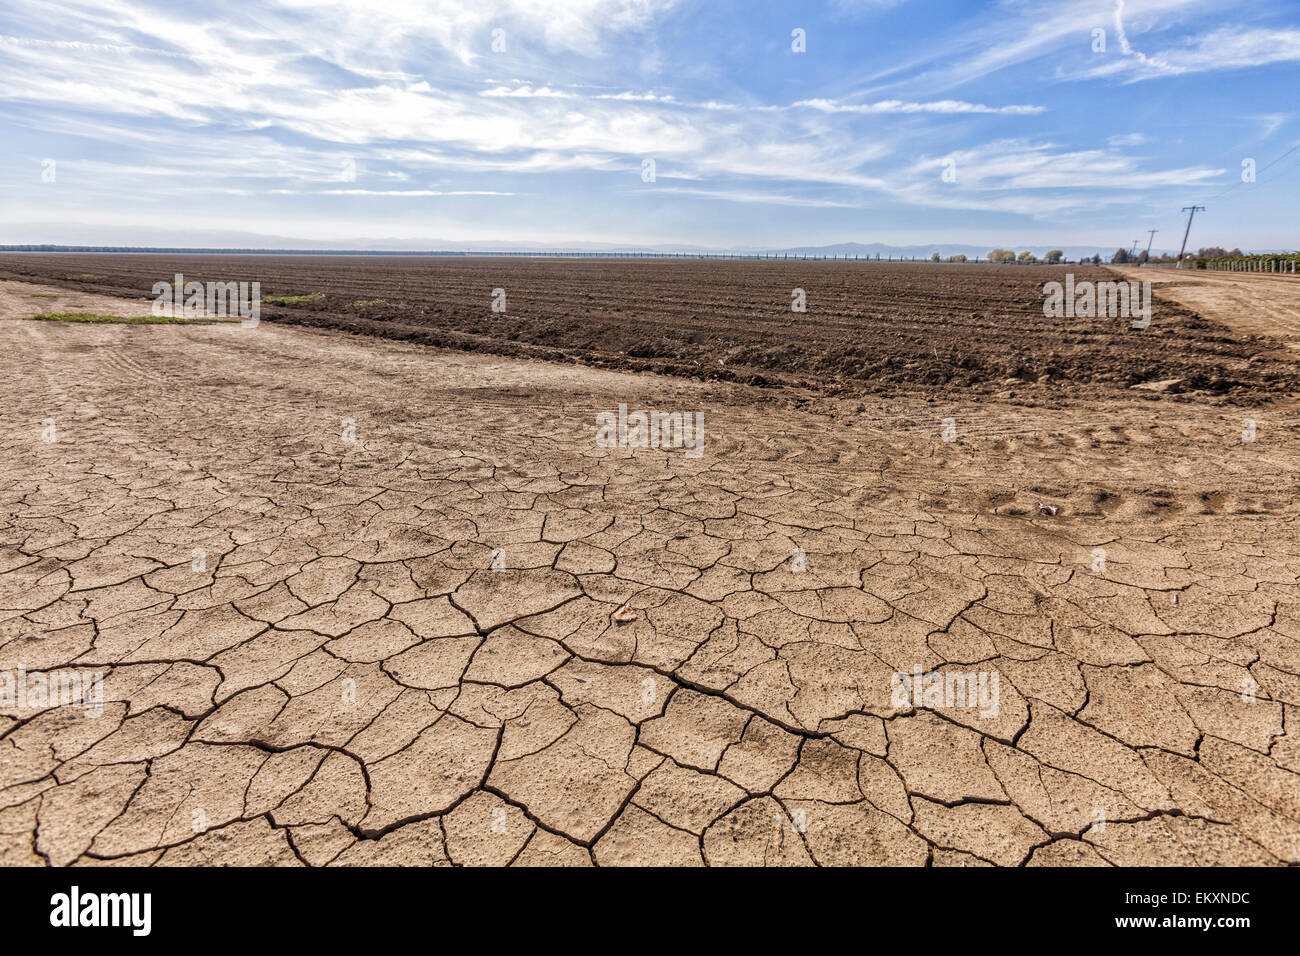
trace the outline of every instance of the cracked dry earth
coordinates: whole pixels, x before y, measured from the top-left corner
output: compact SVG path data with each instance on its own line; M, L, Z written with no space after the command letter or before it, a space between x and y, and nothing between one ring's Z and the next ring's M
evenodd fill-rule
M1300 541L1296 535L1295 408L1242 409L1157 397L1079 396L1058 408L873 399L864 412L837 400L452 352L285 327L60 325L22 320L16 292L0 303L4 408L0 580L0 670L104 672L103 715L68 706L0 713L0 858L6 865L363 864L983 865L1274 864L1300 862ZM618 406L705 411L705 453L597 447L594 416ZM957 705L914 708L892 699L891 674L917 669L998 674L997 715ZM1240 441L1242 415L1258 420L1258 441ZM955 418L959 440L940 441L941 418ZM52 417L58 442L40 440Z

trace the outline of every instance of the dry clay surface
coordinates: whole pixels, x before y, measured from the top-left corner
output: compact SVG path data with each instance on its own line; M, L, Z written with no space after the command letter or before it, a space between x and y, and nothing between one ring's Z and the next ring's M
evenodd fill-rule
M104 672L103 715L68 707L0 711L0 862L10 865L367 864L984 865L1271 864L1300 862L1300 543L1296 522L1297 410L1234 407L1140 393L1060 402L1057 408L879 399L863 404L725 385L461 353L281 326L92 326L29 322L34 286L1 285L0 670ZM620 404L705 413L705 452L598 447L594 416ZM893 673L996 674L995 714L945 699L915 706L892 695ZM1242 442L1245 416L1256 420L1256 441Z
M1200 314L1212 316L1232 328L1250 335L1272 336L1284 343L1292 359L1300 358L1300 277L1292 275L1224 272L1203 270L1176 270L1134 267L1112 267L1130 280L1150 281L1155 296L1189 308Z

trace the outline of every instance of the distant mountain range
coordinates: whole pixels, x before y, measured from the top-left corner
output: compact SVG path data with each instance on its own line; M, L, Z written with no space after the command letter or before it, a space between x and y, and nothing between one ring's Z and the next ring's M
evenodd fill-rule
M355 238L336 240L320 240L230 231L177 231L85 225L51 227L38 224L12 224L0 227L0 249L12 251L15 247L52 246L55 251L130 251L366 253L476 252L489 254L511 252L531 253L560 252L623 254L629 253L773 255L926 260L936 251L944 258L958 254L984 259L994 247L1029 251L1040 257L1050 249L1060 248L1067 259L1075 260L1097 254L1108 260L1117 246L995 242L985 245L945 243L902 245L850 242L811 246L722 248L685 244L640 245L598 242L544 243L501 240L459 241L430 238L396 239ZM1151 253L1177 252L1153 248Z

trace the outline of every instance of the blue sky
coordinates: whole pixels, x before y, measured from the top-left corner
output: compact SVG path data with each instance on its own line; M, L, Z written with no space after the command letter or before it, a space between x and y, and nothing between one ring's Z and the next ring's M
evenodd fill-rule
M1190 243L1261 249L1297 248L1299 145L1300 4L1185 0L972 3L953 0L831 0L825 4L670 0L277 0L193 4L107 0L17 0L0 10L0 222L12 241L135 243L238 233L335 240L396 239L772 247L845 242L1096 245L1110 251L1158 228L1155 248L1178 247L1185 204L1203 203ZM1258 168L1256 182L1241 182L1245 159ZM804 31L806 52L792 50L795 29ZM54 161L52 183L41 178L46 159ZM642 178L646 159L654 160L654 180Z

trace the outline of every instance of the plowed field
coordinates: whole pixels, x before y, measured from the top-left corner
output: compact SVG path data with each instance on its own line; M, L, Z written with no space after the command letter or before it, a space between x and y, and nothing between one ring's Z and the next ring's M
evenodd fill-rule
M999 391L1015 385L1118 388L1177 379L1172 392L1207 391L1245 401L1300 388L1296 365L1275 354L1280 344L1267 336L1233 332L1171 301L1156 301L1151 327L1135 331L1126 319L1045 318L1043 284L1073 272L1078 282L1119 278L1105 269L1067 265L1053 268L795 260L622 260L430 257L56 255L0 255L0 274L96 293L151 301L151 287L180 273L197 281L260 281L264 298L307 297L306 301L264 305L263 320L327 328L473 351L579 361L593 365L758 384L797 384L835 391ZM795 289L804 290L807 312L791 311ZM505 290L505 312L491 310L496 289Z

